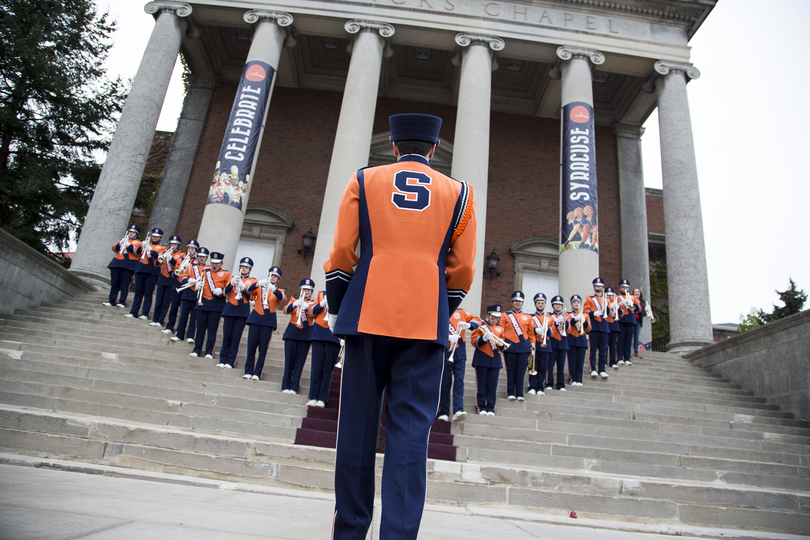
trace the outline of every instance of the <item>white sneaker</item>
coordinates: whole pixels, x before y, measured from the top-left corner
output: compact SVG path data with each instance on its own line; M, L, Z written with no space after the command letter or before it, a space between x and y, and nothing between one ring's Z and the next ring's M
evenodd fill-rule
M314 407L317 402L318 401L314 399L310 399L306 404L306 406L310 407Z
M112 307L112 304L109 302L103 302L102 305L108 307Z
M198 357L198 354L195 352L193 352L189 354L189 356L194 357Z
M626 363L624 364L628 365L632 365L632 362L629 360L628 360L624 362Z
M619 367L618 362L616 365L615 363L612 367L615 369L619 369Z
M566 388L562 387L564 388L560 388L559 391L563 392L567 391Z
M161 333L167 334L171 334L172 332L172 330L171 330L167 328L167 329L162 330ZM179 340L179 338L176 339Z
M519 402L525 401L524 397L522 396L518 396L517 399L517 401L521 401Z
M619 365L624 365L625 363L625 361L623 360L621 360L616 363Z
M233 366L229 364L224 364L224 368L227 369L233 369Z
M192 338L187 338L186 341L188 343L193 343L196 341Z
M513 395L509 395L511 396L508 396L508 400L511 401L515 401L516 399L517 398Z
M479 415L483 416L487 416L488 414L488 412L484 410L483 410L479 412Z
M453 416L453 422L459 422L464 421L467 417L467 413L464 411L457 411Z
M213 355L210 354L206 354L205 357L207 359L212 359L214 358Z
M138 318L144 320L148 320L148 317L144 315L142 315Z
M536 395L536 393L535 389L529 389L528 392L529 395Z
M116 307L123 308L127 307L123 304L117 304Z
M608 378L609 376L610 375L605 372L606 371L602 371L599 375L603 378Z
M250 380L252 376L252 375L245 373L242 377L243 379Z
M252 380L258 381L260 379L258 375L253 375L252 378Z
M545 395L544 391L538 391L537 394L539 396Z
M170 339L172 340L170 341L180 341L180 338L176 336L172 336Z
M447 415L440 415L438 418L438 420L443 420L441 421L449 422L449 416Z
M223 363L219 363L215 366L217 367L224 368L225 364Z
M290 390L288 389L284 389L283 388L282 393L286 394L290 393Z
M289 388L288 393L293 395L297 395L297 391L290 389Z
M315 405L315 407L322 408L326 407L325 406L325 402L318 400Z
M591 371L590 375L592 376L590 377L596 377L598 376L598 372L596 370L592 370L594 371Z
M129 313L124 316L127 318L135 318L135 316L133 314Z
M488 411L487 414L489 416L495 416L495 413L492 411Z

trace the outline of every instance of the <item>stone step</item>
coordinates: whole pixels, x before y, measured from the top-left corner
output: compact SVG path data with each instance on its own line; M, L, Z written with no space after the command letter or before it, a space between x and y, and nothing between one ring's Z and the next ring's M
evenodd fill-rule
M734 511L760 528L793 531L807 522L808 516L800 513L802 496L787 490L763 490L697 482L676 482L637 477L633 478L590 472L577 473L549 471L545 468L517 469L496 464L486 465L450 463L429 460L428 501L458 504L504 504L524 508L567 510L576 507L580 516L606 516L643 520L655 519L667 522L684 522L683 514L698 524L710 521L708 512L699 513L698 509L712 508L716 512ZM258 442L237 438L185 433L175 430L109 422L100 419L35 414L24 411L0 411L3 448L28 452L34 446L42 452L115 466L162 472L189 473L202 477L234 480L271 486L280 486L330 491L332 484L332 450L300 447L270 442ZM378 471L382 460L378 455Z

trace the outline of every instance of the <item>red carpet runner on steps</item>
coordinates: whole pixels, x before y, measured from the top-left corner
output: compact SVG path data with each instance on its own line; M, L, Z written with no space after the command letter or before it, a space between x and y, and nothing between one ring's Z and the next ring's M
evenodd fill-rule
M302 427L297 429L295 444L332 448L336 447L338 409L340 393L340 378L342 370L334 369L332 376L329 399L325 408L307 407L307 416L303 418ZM453 445L453 436L450 431L451 423L437 420L432 426L429 440L428 453L428 458L451 461L455 461L457 447ZM383 453L385 438L385 419L383 414L378 453Z

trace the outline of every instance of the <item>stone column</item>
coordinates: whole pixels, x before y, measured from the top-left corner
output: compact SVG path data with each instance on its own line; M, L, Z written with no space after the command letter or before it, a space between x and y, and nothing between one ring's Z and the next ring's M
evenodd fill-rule
M154 136L158 120L187 23L182 19L191 15L192 9L188 4L176 2L151 2L144 7L146 12L156 16L156 22L120 118L91 202L71 265L71 271L92 279L109 280L106 266L112 257L110 247L123 237L126 230Z
M212 251L221 251L225 257L223 266L228 269L234 269L233 265L241 233L251 187L245 192L241 200L241 209L228 204L212 203L206 204L197 238L201 246L207 247ZM285 28L294 22L291 14L267 11L249 11L244 14L245 23L256 24L251 44L245 63L260 61L269 65L276 72L287 33ZM263 115L263 121L256 147L249 178L253 179L258 158L275 80L274 73ZM238 91L235 100L240 99Z
M189 181L191 172L206 118L216 83L213 77L198 78L193 77L185 98L182 110L163 172L157 196L153 205L148 228L158 227L164 230L164 243L175 233Z
M687 80L698 78L701 73L690 64L660 61L655 64L655 71L662 76L656 80L658 104L663 186L670 324L670 342L668 348L670 352L682 353L713 343L704 236L694 146L686 88Z
M637 287L642 290L645 299L650 300L649 254L646 201L642 163L641 144L640 139L644 132L643 127L624 124L614 124L613 129L616 135L618 160L621 227L622 278L628 279L632 289ZM648 319L642 329L640 339L643 344L652 340L651 324Z
M604 54L597 51L566 46L557 48L557 56L562 62L560 66L561 76L561 111L567 105L574 102L584 102L593 107L593 97L591 65L599 65L605 62ZM599 275L599 260L598 253L584 249L574 249L561 252L559 262L559 292L565 302L566 308L570 309L569 299L574 294L584 296L592 293L592 280Z
M395 31L394 27L385 23L352 20L346 23L345 28L348 33L357 35L351 50L351 57L331 159L310 275L319 289L325 286L324 263L329 259L329 252L333 244L340 199L351 176L358 169L367 166L378 92L382 60L385 47L385 38L391 37Z
M470 290L462 303L462 307L472 314L481 314L482 278L485 268L484 264L487 208L488 162L490 134L491 84L493 64L492 51L502 51L505 45L502 38L461 33L455 36L456 43L463 48L462 54L454 148L451 174L454 178L468 182L472 186L477 216L477 233L476 274Z

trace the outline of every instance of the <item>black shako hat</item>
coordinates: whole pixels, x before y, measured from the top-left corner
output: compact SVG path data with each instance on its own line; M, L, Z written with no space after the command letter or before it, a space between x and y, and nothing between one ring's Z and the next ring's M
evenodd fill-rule
M391 130L391 139L393 142L402 141L421 141L433 144L437 144L439 140L439 132L441 127L442 119L432 115L413 113L406 113L389 116L389 123Z

